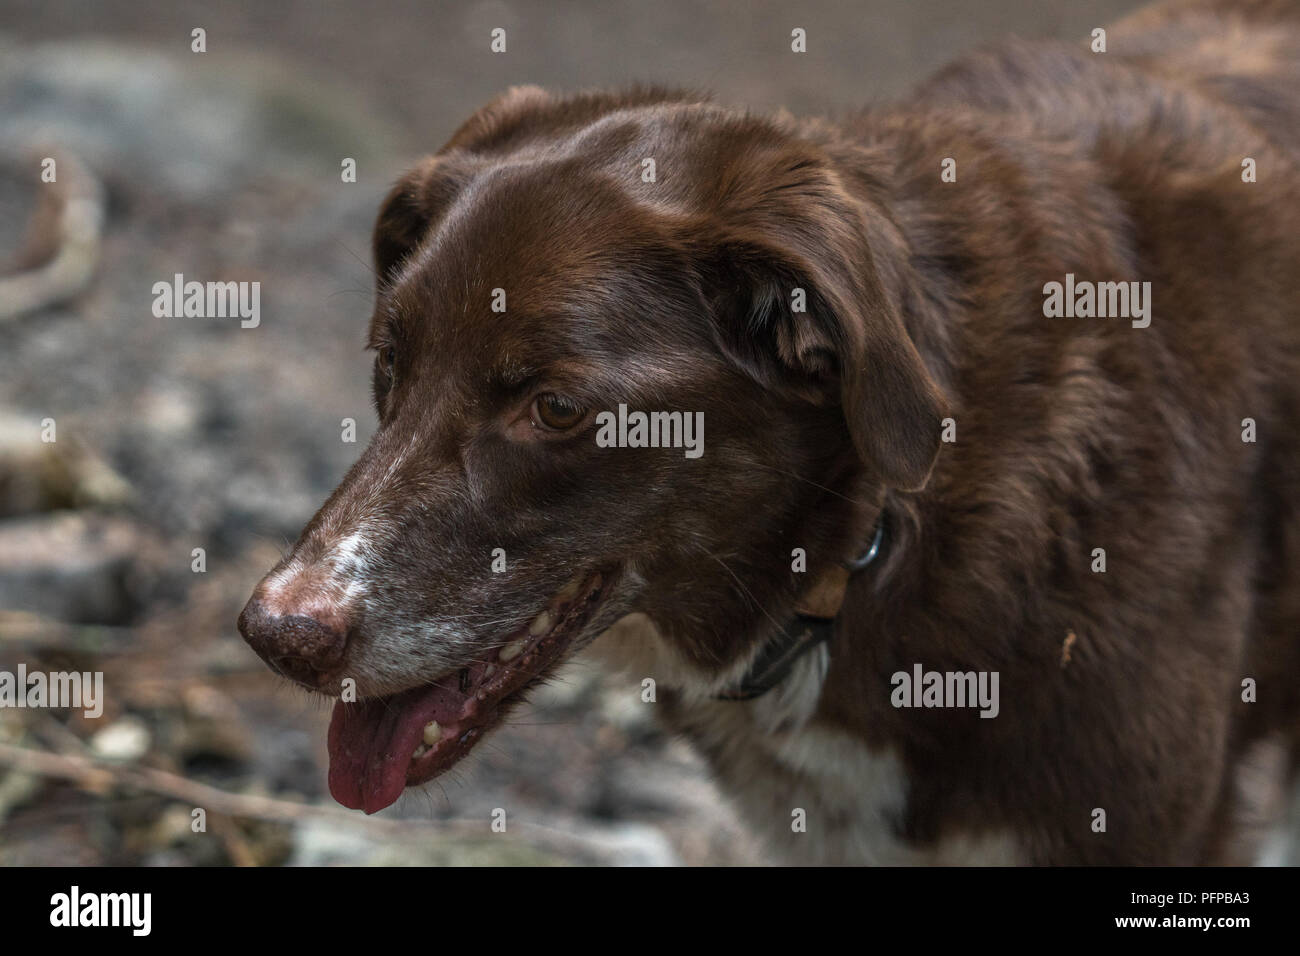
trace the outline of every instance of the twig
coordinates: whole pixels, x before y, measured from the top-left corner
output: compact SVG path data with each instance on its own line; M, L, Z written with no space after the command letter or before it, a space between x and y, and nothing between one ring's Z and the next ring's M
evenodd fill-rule
M89 284L94 275L101 253L101 236L107 214L103 187L87 166L66 150L45 150L54 154L58 179L44 187L50 190L31 229L36 243L53 245L48 259L17 274L0 276L0 322L70 299Z
M363 821L351 812L264 796L233 793L162 770L136 765L119 764L68 754L60 754L0 743L0 763L9 765L20 771L46 777L62 779L94 792L101 792L110 788L140 789L221 815L281 822L293 822L309 817L322 817L355 824ZM407 829L415 825L404 821L364 820L368 824Z
M483 835L489 831L485 819L452 818L433 822L383 819L361 816L352 811L261 796L233 793L165 771L137 765L115 764L79 756L58 754L0 742L0 764L6 764L21 772L68 781L95 794L116 788L144 790L208 812L229 817L291 823L310 818L330 820L343 825L361 827L387 836L409 838L414 833L428 835L450 831L466 835ZM530 834L533 844L558 852L600 852L601 841L544 824L516 820L511 823L512 831Z

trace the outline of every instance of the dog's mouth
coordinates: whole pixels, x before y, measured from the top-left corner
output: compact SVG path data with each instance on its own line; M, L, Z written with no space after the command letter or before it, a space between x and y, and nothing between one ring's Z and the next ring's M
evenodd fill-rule
M330 795L345 807L373 813L394 803L405 787L426 783L458 762L504 716L504 710L521 696L525 689L556 664L573 643L607 593L612 575L608 570L576 575L529 624L506 637L492 660L473 663L429 686L413 688L390 696L336 704L328 733Z

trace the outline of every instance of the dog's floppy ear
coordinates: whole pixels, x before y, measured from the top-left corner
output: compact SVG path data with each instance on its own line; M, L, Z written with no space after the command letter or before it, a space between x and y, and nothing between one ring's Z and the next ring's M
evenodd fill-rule
M703 243L702 284L712 303L719 342L724 351L764 384L793 386L805 394L830 386L838 393L849 433L862 460L889 487L915 491L926 484L939 451L945 403L939 388L927 372L898 312L877 276L865 236L862 210L817 155L788 155L753 179L756 195L710 217L717 226L696 231Z
M421 243L433 225L450 205L459 189L459 185L440 171L441 162L435 155L420 161L395 184L381 205L373 232L372 249L377 280L381 287L391 282L398 267Z
M461 126L437 155L426 157L400 178L382 203L373 234L372 247L376 275L381 286L391 281L397 268L419 245L454 200L462 185L450 171L445 158L449 152L482 153L501 146L532 117L540 113L542 107L551 102L551 96L537 86L517 86L511 88L480 109Z

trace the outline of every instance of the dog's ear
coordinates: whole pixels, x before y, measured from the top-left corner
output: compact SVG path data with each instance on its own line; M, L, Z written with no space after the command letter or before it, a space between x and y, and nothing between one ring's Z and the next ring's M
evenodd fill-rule
M716 318L715 329L721 349L762 383L796 388L805 395L830 392L840 400L849 434L862 460L889 487L913 491L925 486L938 454L945 401L906 331L897 307L880 283L867 242L862 207L847 194L828 165L815 154L795 154L770 164L753 181L756 195L712 216L696 236L703 244L701 281Z
M377 281L381 288L391 282L398 267L421 243L434 223L450 204L457 190L456 184L439 174L439 157L430 156L422 160L398 180L381 205L373 232L372 249Z
M454 151L482 153L501 146L552 98L537 86L515 86L480 109L461 126L437 155L427 157L401 177L382 203L373 233L372 248L378 282L382 286L391 281L397 268L419 245L454 200L462 185L451 173L444 157Z

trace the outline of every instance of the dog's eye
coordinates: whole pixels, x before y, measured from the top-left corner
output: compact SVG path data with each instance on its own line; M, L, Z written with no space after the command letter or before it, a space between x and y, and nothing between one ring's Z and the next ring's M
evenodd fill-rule
M536 398L533 404L533 422L553 431L565 431L579 424L586 417L586 409L569 399L553 393L544 393Z
M384 376L391 382L393 377L396 359L396 350L394 346L389 346L378 353L378 361L379 369Z

